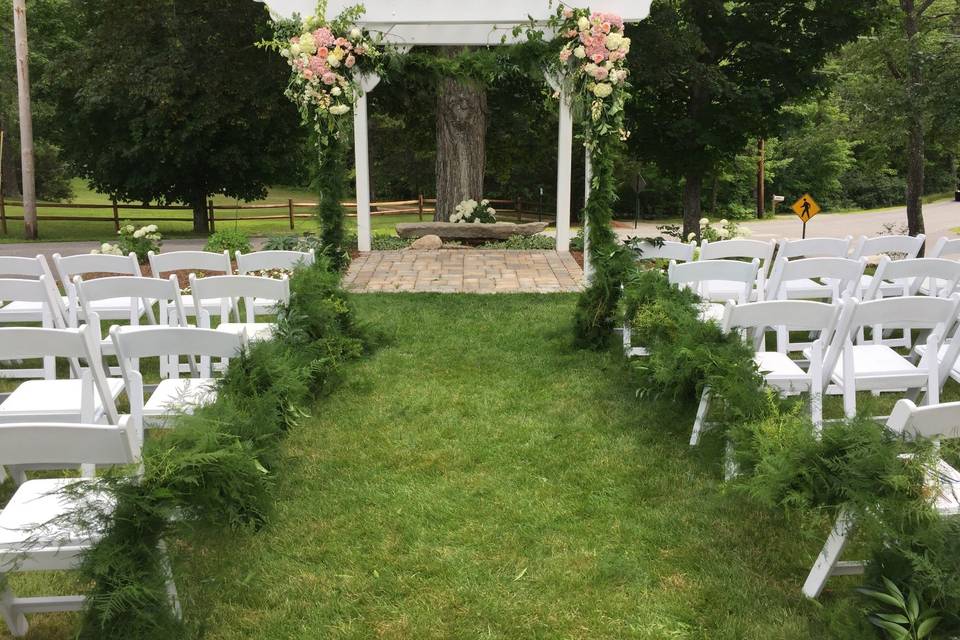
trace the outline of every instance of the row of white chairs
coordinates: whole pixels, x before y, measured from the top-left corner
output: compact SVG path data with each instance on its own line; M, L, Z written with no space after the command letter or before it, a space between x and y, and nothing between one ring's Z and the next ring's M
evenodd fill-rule
M7 470L18 487L0 515L0 614L15 638L27 634L27 614L82 609L84 596L16 597L4 575L14 573L73 569L84 551L96 543L101 532L68 515L89 509L110 510L109 498L92 486L88 492L64 491L75 483L94 483L97 466L138 465L146 428L168 426L171 415L189 412L216 399L216 384L210 364L212 358L229 359L237 356L246 346L246 334L185 327L112 327L109 337L120 364L121 379L108 378L103 368L98 331L85 324L78 328L0 327L0 359L47 356L71 359L80 370L79 380L31 380L23 382L0 406L0 481ZM187 360L192 377L181 380L177 366L152 390L146 389L137 363L144 358ZM69 469L81 466L81 478L26 479L27 470ZM125 391L131 409L128 415L118 414L117 399ZM168 586L173 608L178 608L172 575Z

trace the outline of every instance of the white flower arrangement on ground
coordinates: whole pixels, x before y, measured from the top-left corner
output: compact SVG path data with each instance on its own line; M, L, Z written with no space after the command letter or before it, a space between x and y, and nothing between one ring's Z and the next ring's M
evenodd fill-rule
M486 224L496 223L496 211L490 205L490 201L485 199L478 202L472 199L467 199L458 204L455 208L455 212L450 216L449 221L453 223L488 223Z
M117 243L103 242L99 248L91 251L92 254L125 256L132 252L136 254L139 261L144 263L150 251L158 252L162 244L162 235L155 224L147 225L139 228L131 224L126 224L117 231L119 238Z
M699 221L700 229L701 241L715 242L719 241L732 239L740 237L745 238L752 236L752 232L749 228L739 225L734 221L720 220L715 227L708 218L704 217ZM688 241L696 239L696 234L690 233L687 238Z

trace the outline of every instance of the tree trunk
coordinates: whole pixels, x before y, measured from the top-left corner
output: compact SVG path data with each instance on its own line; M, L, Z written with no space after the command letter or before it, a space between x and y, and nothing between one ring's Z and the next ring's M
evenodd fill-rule
M35 184L34 147L30 93L28 45L27 38L26 5L24 0L15 0L13 2L19 113L23 210L25 239L38 239L37 212Z
M466 199L471 198L479 201L483 196L483 188L485 168L485 141L487 122L487 97L485 88L474 83L453 78L443 78L440 82L438 95L436 181L437 204L434 221L448 221L457 204Z
M757 183L756 188L756 211L758 220L765 217L765 154L765 140L759 137L757 146L758 158Z
M702 217L701 199L703 178L703 173L691 172L685 176L685 182L683 194L683 238L685 242L692 232L699 242L700 236L700 226L699 222Z
M925 183L925 138L922 100L921 96L923 79L921 55L918 49L919 20L913 0L902 0L901 5L905 14L904 25L908 43L906 83L906 93L908 109L906 206L909 235L915 236L925 232L922 207Z
M209 215L207 207L207 193L199 193L194 196L191 204L193 215L193 221L194 233L201 234L205 234L209 233Z

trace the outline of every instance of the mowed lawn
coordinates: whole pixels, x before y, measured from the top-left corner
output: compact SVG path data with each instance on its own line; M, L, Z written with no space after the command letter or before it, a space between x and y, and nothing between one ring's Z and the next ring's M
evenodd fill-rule
M860 615L854 579L837 579L819 604L804 601L799 588L823 539L820 532L805 536L776 513L760 509L721 482L719 437L694 452L686 446L693 409L637 402L623 363L616 356L572 350L568 324L575 296L364 295L355 298L359 316L385 335L385 345L372 357L349 368L344 384L288 440L289 463L280 475L274 520L259 534L214 535L215 545L180 544L176 573L188 616L212 638L405 638L622 638L775 639L875 637Z

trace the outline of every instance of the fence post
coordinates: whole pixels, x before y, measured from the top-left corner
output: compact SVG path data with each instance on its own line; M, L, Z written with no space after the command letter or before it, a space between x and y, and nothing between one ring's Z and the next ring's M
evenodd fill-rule
M117 234L120 230L119 210L116 198L112 198L111 200L113 215L114 229Z
M423 220L424 198L422 192L418 197L418 218L421 223Z
M522 209L522 203L521 196L518 195L516 198L516 202L515 204L517 212L518 223L522 223L523 220L522 215L523 214Z
M288 200L289 227L291 231L295 229L294 207L292 198Z
M208 215L209 229L210 233L215 232L215 211L214 204L211 198L208 202Z
M6 216L5 207L5 200L2 188L0 188L0 230L3 234L7 234L8 232Z

